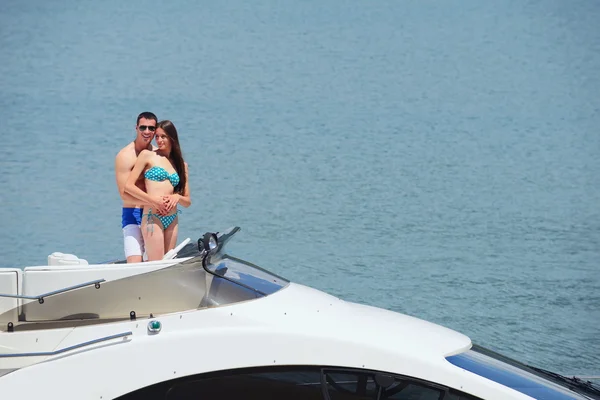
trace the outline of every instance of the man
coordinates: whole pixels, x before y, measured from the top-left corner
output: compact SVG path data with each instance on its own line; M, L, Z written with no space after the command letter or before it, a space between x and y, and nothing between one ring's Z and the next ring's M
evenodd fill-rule
M115 159L115 170L117 186L123 203L122 207L122 228L124 240L124 249L126 258L128 263L141 262L144 251L144 243L140 227L141 223L143 206L140 201L129 194L125 192L125 185L128 179L129 175L135 164L138 156L142 150L153 150L152 141L154 137L157 123L157 119L156 115L150 112L143 112L137 117L136 128L136 136L133 142L130 143L120 150ZM135 185L145 191L144 178L142 174Z

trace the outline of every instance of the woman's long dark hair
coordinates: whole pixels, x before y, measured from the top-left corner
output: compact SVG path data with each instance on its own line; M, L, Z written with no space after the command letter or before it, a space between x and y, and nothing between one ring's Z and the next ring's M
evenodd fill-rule
M163 120L158 123L156 128L164 131L170 139L171 147L170 159L174 165L174 167L179 176L180 180L178 184L174 189L174 193L183 194L186 186L186 174L184 161L181 150L177 131L173 123L168 120Z

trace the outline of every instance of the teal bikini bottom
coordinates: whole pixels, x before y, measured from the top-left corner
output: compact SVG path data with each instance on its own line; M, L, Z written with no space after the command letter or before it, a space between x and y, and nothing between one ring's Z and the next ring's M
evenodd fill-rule
M151 217L154 217L158 218L161 222L163 226L163 230L166 230L171 223L176 219L179 213L181 213L181 210L177 210L175 214L165 216L157 215L159 214L152 213L152 209L151 208L147 211L149 213L142 215L147 217L148 226L149 224L150 226ZM153 223L150 229L154 230L153 229L154 224Z

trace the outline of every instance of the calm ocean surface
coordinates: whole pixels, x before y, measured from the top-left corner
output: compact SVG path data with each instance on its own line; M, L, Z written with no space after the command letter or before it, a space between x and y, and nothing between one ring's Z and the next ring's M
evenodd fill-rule
M176 124L190 172L193 205L180 215L180 239L237 225L242 228L231 252L299 283L310 285L346 299L410 314L461 331L480 344L517 359L564 374L600 375L600 3L593 0L555 1L322 1L280 2L259 0L216 2L5 0L0 5L0 115L3 123L0 192L4 223L0 233L1 267L43 265L52 251L71 252L94 263L123 257L119 201L112 168L116 152L133 139L136 114L148 110Z

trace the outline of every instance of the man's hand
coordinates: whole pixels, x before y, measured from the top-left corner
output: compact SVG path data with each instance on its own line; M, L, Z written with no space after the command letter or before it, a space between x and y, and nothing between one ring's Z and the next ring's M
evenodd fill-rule
M153 212L161 216L168 215L169 211L165 206L163 199L163 196L154 196L152 197L151 206L153 210L156 210Z
M180 198L180 194L174 194L172 195L163 196L162 198L163 202L163 205L166 211L166 213L171 213L172 210L175 209L178 203Z

